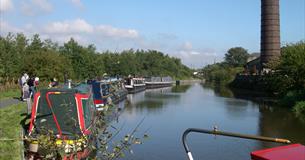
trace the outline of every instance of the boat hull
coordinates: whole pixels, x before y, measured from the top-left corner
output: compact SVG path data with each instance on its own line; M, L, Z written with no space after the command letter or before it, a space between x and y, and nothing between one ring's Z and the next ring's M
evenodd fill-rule
M159 88L168 87L172 85L172 83L170 82L146 82L146 88L148 89Z
M126 88L128 92L128 94L132 94L140 92L145 90L146 88L146 86L144 85L142 86L134 86L131 88Z

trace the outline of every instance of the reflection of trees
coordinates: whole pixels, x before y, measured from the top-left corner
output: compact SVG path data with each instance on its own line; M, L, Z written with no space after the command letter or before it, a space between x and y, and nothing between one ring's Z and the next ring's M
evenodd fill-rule
M127 112L131 113L135 111L138 112L142 112L146 111L149 113L155 113L155 112L159 113L167 104L175 102L180 98L180 94L172 93L171 92L171 87L166 88L150 89L140 93L131 95L128 95L127 100L128 98L127 103L125 109Z
M178 93L183 93L187 91L190 87L192 85L179 85L177 86L173 86L171 90L171 92Z
M209 83L201 83L201 86L205 89L212 89L214 92L216 96L223 97L230 97L228 98L234 97L232 92L228 87L221 85L217 85Z
M284 138L288 139L295 143L300 143L305 144L305 123L296 118L294 114L287 108L272 107L265 105L260 105L259 110L261 114L259 121L259 133L260 135L273 137ZM262 142L262 147L264 148L274 146L277 144L273 144Z
M201 86L205 89L209 89L213 90L216 96L223 97L233 98L240 99L248 100L256 102L260 104L267 104L269 105L274 103L275 102L275 98L268 94L263 92L258 92L250 90L246 90L242 89L231 88L221 85L217 85L209 83L202 83Z

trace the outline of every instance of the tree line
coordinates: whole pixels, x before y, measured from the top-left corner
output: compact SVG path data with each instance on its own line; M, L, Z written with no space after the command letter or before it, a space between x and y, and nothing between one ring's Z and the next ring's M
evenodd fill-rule
M33 76L38 76L42 80L48 80L51 78L55 77L60 80L64 80L64 76L76 80L82 80L92 78L100 77L104 75L111 76L126 76L130 75L147 76L169 76L180 79L189 77L192 75L191 71L187 66L183 65L179 58L172 57L159 51L153 50L125 50L121 52L114 52L110 51L98 52L93 44L86 46L80 45L77 41L72 38L67 42L62 45L56 43L49 39L42 40L38 34L33 35L30 39L21 33L14 34L9 33L5 36L0 36L0 83L2 84L14 82L25 72Z
M305 120L305 52L305 41L301 41L299 42L285 45L281 49L281 54L279 59L269 63L267 67L273 71L270 72L261 76L261 81L264 85L263 92L271 94L278 98L278 105L289 107L292 107L298 116ZM244 72L244 67L250 54L247 51L247 50L241 47L236 47L229 49L225 55L224 61L210 65L205 66L201 71L204 77L207 81L212 82L218 84L230 84L234 79L236 74Z
M244 69L244 66L247 62L247 60L250 54L249 54L247 50L241 47L233 47L235 48L230 48L225 55L224 60L224 61L205 66L205 67L201 69L203 76L206 80L206 81L215 83L220 84L226 84L232 81L237 73L241 73Z

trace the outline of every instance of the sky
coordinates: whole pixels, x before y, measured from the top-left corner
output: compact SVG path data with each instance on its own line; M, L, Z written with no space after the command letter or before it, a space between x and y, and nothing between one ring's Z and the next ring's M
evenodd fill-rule
M192 68L198 68L222 60L227 50L233 47L243 47L250 52L248 53L259 52L260 48L260 0L0 0L0 35L5 36L9 32L17 33L21 32L28 36L38 33L42 39L50 39L61 44L68 41L72 37L77 40L80 44L85 45L94 44L99 52L107 50L116 51L120 51L131 48L136 49L154 49L181 59L183 63ZM305 40L305 0L280 0L281 43L284 45L302 40Z

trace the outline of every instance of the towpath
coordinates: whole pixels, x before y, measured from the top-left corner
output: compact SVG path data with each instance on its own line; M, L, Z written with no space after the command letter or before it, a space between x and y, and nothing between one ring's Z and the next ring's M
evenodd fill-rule
M13 105L18 104L23 102L16 98L7 98L9 99L4 99L0 100L0 109L3 108Z

